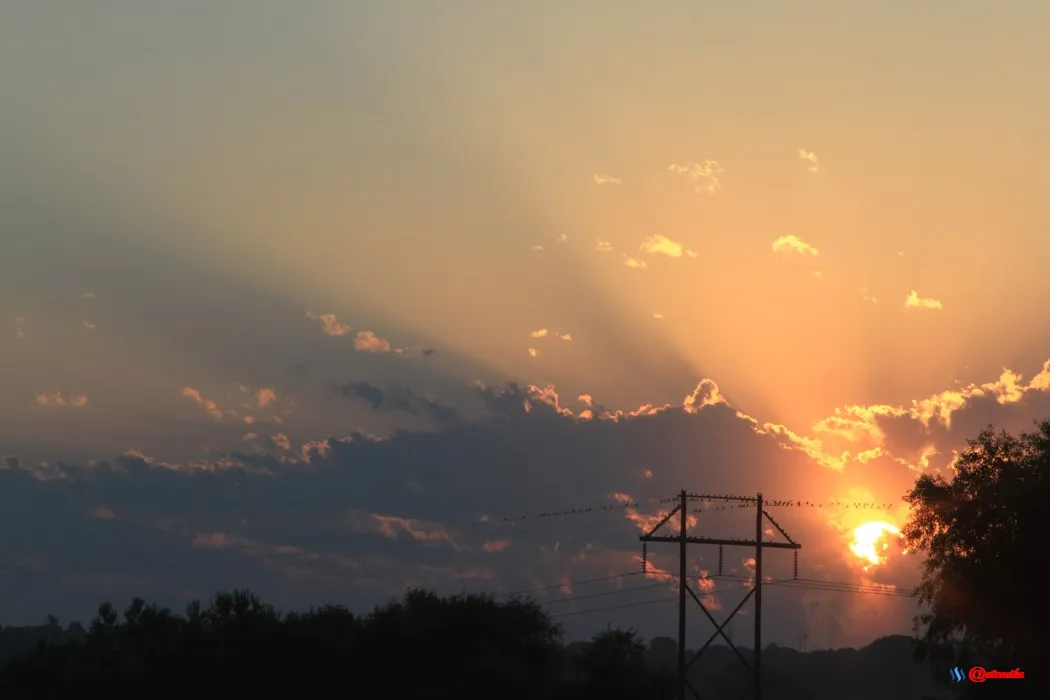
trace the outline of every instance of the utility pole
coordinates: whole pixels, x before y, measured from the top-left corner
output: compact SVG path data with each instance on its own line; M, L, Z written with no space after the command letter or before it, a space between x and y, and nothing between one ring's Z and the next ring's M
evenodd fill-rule
M677 671L678 689L678 700L687 700L686 691L687 682L685 673L686 665L686 593L688 585L687 578L687 532L688 526L687 503L688 496L686 490L681 490L679 498L680 525L679 548L679 594L678 657Z
M761 648L762 591L763 577L762 568L764 511L762 493L757 493L756 510L755 561L754 614L754 700L762 700Z
M639 538L643 547L643 572L647 572L647 546L649 542L671 542L679 544L679 627L677 679L678 700L688 700L687 691L697 700L703 699L687 679L687 671L720 635L741 661L753 674L753 699L762 699L761 648L761 591L763 582L762 563L763 548L794 549L796 580L798 568L798 552L801 548L763 508L764 501L761 492L755 497L691 494L684 490L673 499L664 499L664 502L678 501L677 505L648 532ZM687 544L711 544L719 546L719 568L718 575L722 575L723 547L728 546L755 547L755 569L753 586L723 623L718 623L694 591L689 587L686 562ZM690 501L721 501L731 505L724 507L746 507L752 505L756 506L756 531L754 540L737 540L688 536L688 502ZM690 660L686 661L686 594L691 597L715 628L715 632ZM754 613L755 617L754 635L755 645L753 664L740 652L726 630L752 595L755 599ZM679 514L679 533L675 536L661 536L654 534L672 519L675 513ZM786 541L779 542L765 541L763 527L768 520Z

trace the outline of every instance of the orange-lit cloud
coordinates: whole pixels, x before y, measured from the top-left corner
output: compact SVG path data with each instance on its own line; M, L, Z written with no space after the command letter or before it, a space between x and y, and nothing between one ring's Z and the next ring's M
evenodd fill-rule
M656 234L644 240L640 247L643 252L650 254L660 254L671 257L678 258L682 256L684 252L683 247L678 243L662 235Z
M41 406L50 407L65 407L82 408L87 406L87 395L71 395L67 397L61 391L51 391L37 394L36 399L36 403Z
M483 551L487 553L495 553L505 551L510 545L510 540L503 538L505 539L495 539L486 541L483 546Z
M307 310L305 316L320 323L325 334L331 336L341 336L347 334L352 330L351 326L339 322L334 314L329 313L319 314L315 314Z
M904 306L905 310L912 309L939 310L943 309L941 301L931 298L923 298L918 295L917 291L912 290L904 302Z
M878 299L874 296L873 296L868 288L864 287L865 288L861 288L860 292L862 300L874 304L878 304Z
M607 174L594 174L593 177L596 184L601 185L607 184L618 185L622 182L620 178L614 177Z
M600 239L596 239L596 249L600 252L611 252L613 249L611 243L608 241Z
M377 336L371 331L359 331L354 338L354 348L359 351L370 352L391 352L391 345L388 341Z
M198 389L190 387L185 387L180 391L180 395L191 400L199 406L211 417L217 420L221 420L225 415L223 411L219 409L215 401L205 398Z
M276 401L277 397L273 388L260 388L255 393L255 397L258 407L264 407Z
M643 260L633 257L625 255L622 256L624 265L630 268L639 269L647 268L647 263Z
M549 331L545 327L531 332L529 337L536 338L543 338L547 336Z
M818 172L820 168L820 163L819 159L815 153L802 149L798 149L798 156L799 160L806 162L808 171L812 173Z
M772 244L772 248L773 252L781 255L798 255L810 257L816 257L819 253L818 249L799 238L793 235L788 235L777 238Z
M541 352L537 349L533 348L528 348L527 351L530 356L531 357L535 358L539 356Z
M682 175L692 182L695 192L699 193L706 192L710 194L716 193L722 186L718 176L725 172L717 161L709 159L700 163L692 162L685 165L672 164L668 167L671 172Z

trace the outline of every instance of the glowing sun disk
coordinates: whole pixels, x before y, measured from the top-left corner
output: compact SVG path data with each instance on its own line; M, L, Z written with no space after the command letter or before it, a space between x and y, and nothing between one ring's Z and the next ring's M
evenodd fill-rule
M853 531L853 540L849 547L855 556L873 565L878 565L885 561L885 557L879 555L890 547L889 545L884 538L887 532L900 538L901 534L899 529L892 524L880 521L871 521L861 525Z

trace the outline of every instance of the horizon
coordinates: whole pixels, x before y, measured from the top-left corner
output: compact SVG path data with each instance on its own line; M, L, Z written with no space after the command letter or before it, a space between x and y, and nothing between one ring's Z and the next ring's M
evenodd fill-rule
M445 592L535 590L570 635L585 637L606 622L652 636L677 636L674 604L627 605L666 594L659 572L678 570L674 547L650 543L644 575L640 540L680 490L811 504L768 508L799 544L799 578L834 583L771 585L764 601L764 645L858 648L889 634L910 634L922 561L897 545L909 512L902 498L920 474L950 475L956 455L989 424L1016 433L1050 417L1050 326L1040 300L1050 295L1047 185L1049 102L1037 87L1050 62L1050 49L1035 29L1050 19L1050 6L988 10L974 3L833 7L817 2L641 7L618 2L392 3L189 2L148 7L105 0L81 7L15 2L0 10L0 77L9 95L0 144L0 324L0 525L0 622L23 625L45 618L90 619L99 602L141 598L173 608L221 589L247 588L282 610L333 602L368 610L413 585ZM725 548L724 580L701 588L717 619L735 607L753 570L750 551ZM689 533L734 539L754 536L754 513L696 505ZM717 547L690 548L690 577L719 570ZM766 551L764 575L792 578L791 554ZM689 644L714 630L690 602ZM742 620L735 640L748 647L751 626Z

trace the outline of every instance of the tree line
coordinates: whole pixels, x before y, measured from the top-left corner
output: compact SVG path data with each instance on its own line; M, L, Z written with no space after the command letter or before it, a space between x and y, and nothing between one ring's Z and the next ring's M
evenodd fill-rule
M0 673L0 693L4 697L67 697L66 693L99 691L120 698L224 698L242 692L265 698L298 698L338 692L352 698L378 697L462 700L474 698L544 699L599 698L606 700L670 697L673 679L664 671L651 668L645 659L646 645L632 630L605 630L577 649L563 644L561 630L534 600L498 601L487 595L442 596L416 589L362 617L334 604L302 613L282 614L246 590L219 593L207 606L193 601L181 615L136 598L121 615L110 603L103 604L82 638L52 644L43 640L29 653L14 657Z

